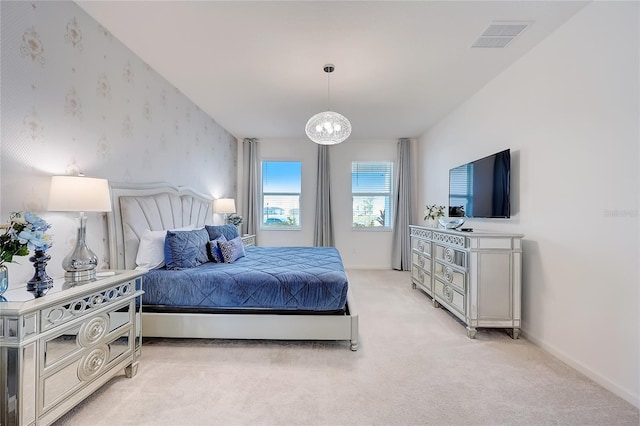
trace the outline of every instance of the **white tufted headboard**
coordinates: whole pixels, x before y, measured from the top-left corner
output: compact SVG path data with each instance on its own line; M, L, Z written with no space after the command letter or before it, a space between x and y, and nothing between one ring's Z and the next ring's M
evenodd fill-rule
M108 215L109 239L111 262L111 269L133 269L137 266L135 262L141 234L146 230L162 230L179 228L189 225L200 227L212 223L212 204L213 198L186 187L177 187L161 184L111 184L112 210Z

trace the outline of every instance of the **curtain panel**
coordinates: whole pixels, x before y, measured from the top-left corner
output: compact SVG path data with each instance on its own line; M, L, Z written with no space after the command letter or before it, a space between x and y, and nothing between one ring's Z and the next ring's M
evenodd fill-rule
M316 208L315 215L314 242L314 246L321 247L334 247L334 236L330 192L330 176L329 153L329 146L325 145L318 145L317 180Z
M247 187L243 197L243 215L245 219L246 229L246 233L256 235L259 228L259 221L261 217L259 210L260 206L259 166L258 147L258 140L254 138L245 138L243 141L244 181L247 182Z
M409 235L409 227L411 219L412 206L411 193L412 195L411 168L411 143L410 139L399 139L397 147L397 162L394 199L396 208L396 213L394 219L392 242L392 255L391 264L393 269L398 270L410 270L411 264L411 251Z

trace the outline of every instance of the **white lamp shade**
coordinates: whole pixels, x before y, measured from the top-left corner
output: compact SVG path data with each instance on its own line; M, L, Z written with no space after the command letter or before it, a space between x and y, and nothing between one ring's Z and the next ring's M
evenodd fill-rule
M51 181L48 210L53 211L99 212L107 212L111 211L111 200L108 182L106 179L91 178L80 176L53 176Z
M222 198L214 200L214 213L220 213L227 214L236 212L235 200L230 198Z

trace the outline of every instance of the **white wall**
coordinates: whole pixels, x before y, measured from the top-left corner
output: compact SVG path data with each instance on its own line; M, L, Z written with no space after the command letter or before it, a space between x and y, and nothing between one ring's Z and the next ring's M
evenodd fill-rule
M420 205L427 203L447 204L448 169L506 148L512 149L512 218L507 220L468 220L472 227L525 233L523 272L523 329L525 336L637 406L639 402L639 273L638 269L639 117L639 3L593 2L423 136L419 141Z
M53 256L46 269L52 277L63 275L61 264L65 255L71 251L75 240L75 213L54 213L46 211L50 176L80 171L88 176L108 179L113 182L168 182L175 185L187 185L214 196L235 197L237 150L236 139L121 43L73 2L1 2L1 136L1 175L0 222L6 222L11 211L33 210L51 223L54 245L49 252ZM97 253L101 269L109 266L105 214L90 213L87 232L88 245ZM10 287L18 285L33 276L33 268L26 256L9 265Z
M397 144L395 140L349 140L330 147L331 182L334 229L336 246L340 252L346 268L364 268L387 269L391 268L391 232L374 230L352 230L351 161L396 161ZM288 245L299 245L308 246L313 245L315 206L317 158L317 145L307 139L299 140L259 140L259 155L261 160L291 160L302 161L302 173L301 230L260 230L257 235L259 245L267 246Z

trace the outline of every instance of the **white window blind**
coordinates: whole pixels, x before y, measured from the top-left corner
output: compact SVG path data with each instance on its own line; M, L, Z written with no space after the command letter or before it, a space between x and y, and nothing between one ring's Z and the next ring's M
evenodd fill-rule
M353 228L391 228L392 206L392 162L367 162L357 161L352 163L352 174Z
M450 195L449 204L450 208L453 207L461 208L465 214L472 214L470 201L473 196L473 164L467 164L450 170Z

